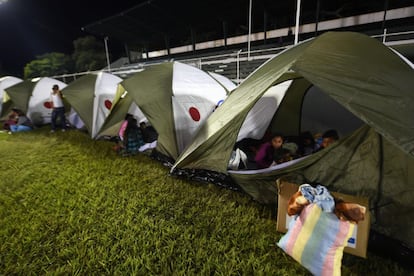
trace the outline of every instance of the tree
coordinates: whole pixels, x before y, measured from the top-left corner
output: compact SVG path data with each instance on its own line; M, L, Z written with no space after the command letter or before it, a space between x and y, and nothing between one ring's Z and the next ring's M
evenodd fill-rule
M82 37L77 39L73 42L74 46L74 52L72 56L75 63L75 68L77 72L100 70L106 66L106 58L105 51L103 43L99 42L95 37L91 36Z
M85 36L77 39L73 41L74 51L72 55L66 55L62 53L52 52L54 53L48 53L35 57L37 58L24 66L24 78L28 78L50 76L61 75L76 72L91 71L100 70L106 66L106 57L103 43L100 43L94 36Z
M62 53L52 52L54 53L47 53L36 57L36 59L27 64L24 68L24 78L42 77L49 76L65 74L70 72L73 67L73 63L70 56L68 56Z

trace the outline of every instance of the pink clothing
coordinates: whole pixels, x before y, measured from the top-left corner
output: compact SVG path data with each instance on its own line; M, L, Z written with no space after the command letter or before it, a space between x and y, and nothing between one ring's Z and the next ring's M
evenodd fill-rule
M123 121L119 130L119 137L121 140L121 141L125 140L123 139L126 128L128 124L128 122L126 119L124 122Z
M257 152L255 156L255 161L259 169L268 167L272 164L273 160L274 149L271 142L267 142L263 144L262 144Z

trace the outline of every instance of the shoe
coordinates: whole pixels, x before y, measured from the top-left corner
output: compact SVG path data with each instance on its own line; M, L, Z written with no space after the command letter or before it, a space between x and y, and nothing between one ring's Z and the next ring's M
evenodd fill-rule
M67 130L65 129L60 130L63 132L64 132Z
M54 133L55 131L56 130L51 130L50 133Z
M8 134L12 134L11 130L10 132L9 130Z

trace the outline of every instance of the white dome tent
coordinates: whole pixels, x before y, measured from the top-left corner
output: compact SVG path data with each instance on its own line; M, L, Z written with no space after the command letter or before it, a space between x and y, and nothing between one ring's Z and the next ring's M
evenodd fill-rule
M20 82L6 89L5 90L12 102L13 106L18 108L24 112L34 125L38 126L50 123L52 110L50 103L50 95L53 85L57 84L61 90L67 85L63 82L49 77L44 77L42 78L36 78Z

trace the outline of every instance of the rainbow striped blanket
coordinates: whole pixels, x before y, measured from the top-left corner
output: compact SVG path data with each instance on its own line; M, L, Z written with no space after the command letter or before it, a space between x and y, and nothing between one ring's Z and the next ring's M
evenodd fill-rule
M340 275L343 252L348 240L351 236L354 229L355 225L347 221L339 220L333 212L323 212L319 206L313 203L305 207L300 214L290 222L287 233L282 237L278 243L279 247L310 271L313 275Z

